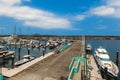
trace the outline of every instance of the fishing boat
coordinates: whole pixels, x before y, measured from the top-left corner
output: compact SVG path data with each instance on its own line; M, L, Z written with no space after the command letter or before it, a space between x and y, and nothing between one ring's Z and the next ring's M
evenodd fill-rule
M107 68L107 72L108 76L113 77L117 77L119 72L119 70L115 63L112 61L111 60L107 50L105 49L106 48L100 47L96 49L95 52L94 56L98 64L99 69L103 71L104 73L105 69L106 68Z
M34 59L35 59L35 57L28 55L24 55L22 60L15 62L15 64L13 65L17 66L21 65Z

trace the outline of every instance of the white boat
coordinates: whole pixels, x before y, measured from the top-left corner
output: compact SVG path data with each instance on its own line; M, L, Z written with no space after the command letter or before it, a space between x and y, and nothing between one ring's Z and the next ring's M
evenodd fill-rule
M24 55L22 60L15 62L15 64L13 65L17 66L21 65L34 59L36 58L29 55Z
M89 44L87 44L86 48L86 52L87 54L91 54L92 52L92 46Z
M106 49L101 47L100 47L96 49L95 52L94 56L98 64L99 69L103 71L105 71L105 68L107 68L108 75L111 77L117 77L119 72L119 70L115 63L112 61L111 60Z
M92 51L92 46L89 44L87 44L86 49L86 51Z

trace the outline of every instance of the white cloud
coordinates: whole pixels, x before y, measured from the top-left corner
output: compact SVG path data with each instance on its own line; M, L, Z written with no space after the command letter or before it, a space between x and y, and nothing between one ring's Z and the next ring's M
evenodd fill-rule
M70 21L68 19L59 17L60 16L57 16L54 14L53 13L42 10L37 9L29 7L30 6L22 6L21 4L22 0L1 0L0 3L1 7L0 5L0 16L5 16L13 18L19 20L23 21L24 25L33 27L37 27L47 29L65 28L64 29L70 28ZM29 0L23 0L26 1L31 1Z
M3 8L7 6L19 5L18 4L21 4L21 0L0 0L0 6L2 6ZM4 6L4 7L3 7ZM0 9L1 9L1 8Z
M101 6L96 8L95 8L91 10L91 13L97 15L103 16L110 15L114 14L115 12L114 8L107 6Z
M85 19L85 15L78 15L74 17L76 21L77 20L80 21Z
M91 9L89 13L94 15L103 16L107 16L116 18L120 18L120 0L105 0L106 5L104 5L94 8Z

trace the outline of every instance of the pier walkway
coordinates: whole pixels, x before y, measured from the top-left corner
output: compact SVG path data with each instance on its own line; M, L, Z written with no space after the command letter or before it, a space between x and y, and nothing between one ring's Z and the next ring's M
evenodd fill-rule
M90 80L102 80L101 74L98 68L94 58L95 57L91 56L91 63L93 70L91 71L91 75Z

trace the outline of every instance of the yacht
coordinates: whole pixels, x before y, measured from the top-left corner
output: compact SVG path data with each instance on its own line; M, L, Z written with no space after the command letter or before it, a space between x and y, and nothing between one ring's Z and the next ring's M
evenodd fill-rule
M99 69L103 71L105 71L105 68L107 68L108 76L113 77L117 77L119 72L119 70L115 63L112 61L111 60L107 50L105 48L101 47L100 47L96 49L95 52L94 56L98 64Z
M34 57L29 55L25 55L22 57L24 58L19 61L15 62L15 64L13 65L17 66L21 65L34 59L36 58Z

